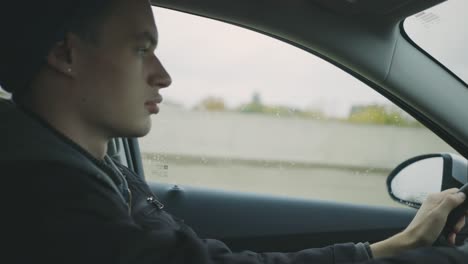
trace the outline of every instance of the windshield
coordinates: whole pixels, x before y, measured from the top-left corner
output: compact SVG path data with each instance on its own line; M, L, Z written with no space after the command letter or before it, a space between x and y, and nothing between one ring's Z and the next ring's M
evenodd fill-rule
M468 83L468 53L466 49L468 34L466 10L468 10L468 1L464 0L449 0L406 19L404 23L404 28L408 36L418 45L460 78L466 83Z

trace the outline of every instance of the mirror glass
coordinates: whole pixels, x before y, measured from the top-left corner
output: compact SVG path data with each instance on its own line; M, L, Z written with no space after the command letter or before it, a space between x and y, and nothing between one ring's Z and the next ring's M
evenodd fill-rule
M422 203L430 193L440 192L441 190L443 175L443 171L444 161L442 157L433 157L417 161L404 168L395 175L391 182L391 189L394 196L399 199L405 201L418 204Z

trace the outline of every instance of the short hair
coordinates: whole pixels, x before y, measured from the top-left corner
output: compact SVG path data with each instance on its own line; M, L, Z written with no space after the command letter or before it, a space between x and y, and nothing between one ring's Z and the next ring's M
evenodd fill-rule
M0 85L5 90L13 94L13 100L20 98L28 89L33 79L46 62L46 58L52 47L58 42L64 39L67 33L74 33L81 38L92 43L99 43L99 27L110 14L121 0L33 0L27 0L21 1L11 0L0 3L0 12L5 13L0 15L0 35L2 40L0 44Z
M119 0L95 0L92 5L88 5L83 8L70 20L67 32L71 32L76 34L82 38L89 41L96 42L99 40L99 26L103 23L106 18L112 14L112 12L120 2Z

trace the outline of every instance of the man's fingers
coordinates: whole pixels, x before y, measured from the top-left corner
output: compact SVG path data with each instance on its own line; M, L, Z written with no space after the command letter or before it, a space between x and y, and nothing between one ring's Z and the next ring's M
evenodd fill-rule
M448 192L449 193L445 193L444 197L441 202L440 206L447 214L449 213L459 205L463 203L466 199L466 195L462 192L458 192L454 193Z
M455 233L459 233L462 230L466 223L466 219L465 216L462 216L458 221L454 227L453 230Z
M427 197L425 202L423 203L438 203L436 204L443 202L445 197L455 194L460 190L456 188L451 188L438 193L430 193Z
M448 237L448 241L451 245L455 245L456 243L456 233L452 233L454 232L450 233Z
M458 192L460 190L456 188L450 188L452 189L447 189L439 193L443 195L446 194L454 194Z

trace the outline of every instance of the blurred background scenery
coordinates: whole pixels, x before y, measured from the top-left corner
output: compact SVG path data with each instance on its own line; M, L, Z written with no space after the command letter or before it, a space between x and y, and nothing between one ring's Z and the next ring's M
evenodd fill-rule
M159 28L160 40L156 53L172 76L173 86L161 91L165 99L159 114L153 117L153 128L149 135L140 140L147 179L159 182L225 190L373 205L401 206L388 197L385 180L391 170L405 160L418 155L437 152L457 152L393 103L354 77L331 64L298 48L258 33L220 22L162 9L154 8L155 16ZM447 47L440 44L438 33L449 39L458 32L444 28L456 23L444 6L440 5L408 19L405 23L406 32L445 63L457 67L460 56L454 56ZM463 1L451 1L454 5L464 5ZM420 78L426 78L422 72Z

